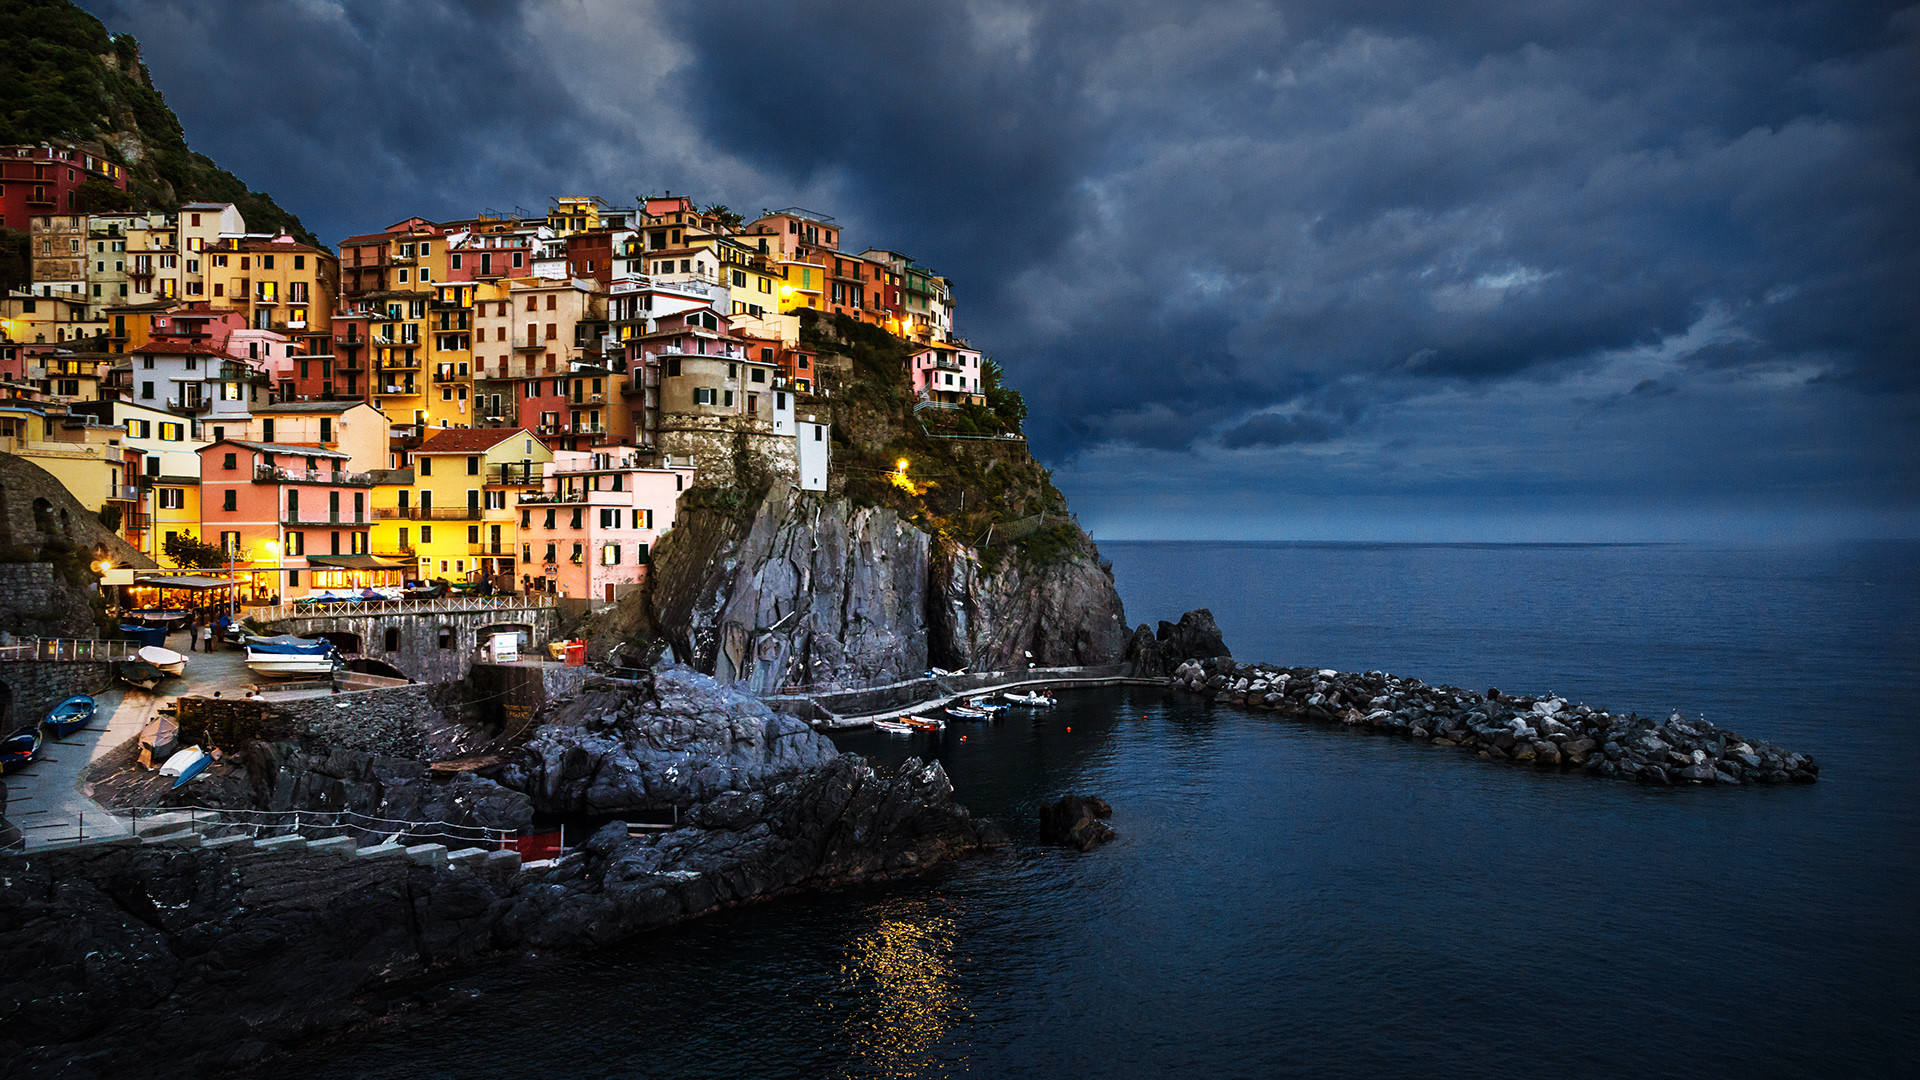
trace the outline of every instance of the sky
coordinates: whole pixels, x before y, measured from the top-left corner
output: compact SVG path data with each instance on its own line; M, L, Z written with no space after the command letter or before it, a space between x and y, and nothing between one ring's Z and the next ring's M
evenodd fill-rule
M851 0L79 0L114 32L130 32L193 145L281 203L329 243L403 219L547 208L550 197L593 193L619 204L667 190L748 213L797 205L838 219L848 248L900 250L955 283L959 333L1000 363L1028 401L1030 445L1096 539L1279 539L1425 541L1787 540L1920 534L1920 7L1885 3L1647 0L855 2Z

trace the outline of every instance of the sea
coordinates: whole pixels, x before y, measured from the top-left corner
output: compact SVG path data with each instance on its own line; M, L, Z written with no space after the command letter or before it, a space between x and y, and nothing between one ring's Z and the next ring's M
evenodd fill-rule
M1104 542L1130 620L1151 623L1208 607L1236 658L1397 674L1476 690L1545 695L1662 718L1674 711L1815 756L1823 770L1816 785L1669 789L1520 768L1408 740L1242 712L1143 687L1063 693L1061 707L928 735L843 734L836 742L889 767L911 756L940 760L967 806L1006 825L1011 848L906 882L779 899L675 926L589 957L531 956L460 975L442 1006L272 1060L274 1074L328 1077L1316 1077L1916 1077L1920 1068L1920 542L1860 542L1795 546ZM1109 800L1117 840L1087 854L1037 844L1037 808L1070 792Z

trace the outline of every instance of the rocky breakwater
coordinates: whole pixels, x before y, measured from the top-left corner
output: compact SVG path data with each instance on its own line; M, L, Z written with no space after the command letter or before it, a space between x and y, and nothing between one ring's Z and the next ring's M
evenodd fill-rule
M1483 694L1375 672L1358 673L1237 663L1228 656L1179 662L1169 679L1170 685L1214 701L1299 719L1339 724L1477 752L1481 757L1544 769L1567 770L1652 784L1775 784L1816 781L1820 768L1811 758L1674 712L1663 723L1634 713L1618 714L1561 699L1503 695L1496 689Z

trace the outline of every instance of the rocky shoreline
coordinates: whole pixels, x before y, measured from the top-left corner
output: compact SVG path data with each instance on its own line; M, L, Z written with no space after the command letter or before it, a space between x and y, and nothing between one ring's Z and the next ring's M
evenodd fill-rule
M1181 660L1167 679L1170 686L1208 700L1297 719L1343 725L1471 751L1489 760L1659 785L1729 785L1807 783L1818 780L1819 766L1812 758L1674 712L1663 723L1634 713L1618 714L1553 697L1511 696L1494 689L1484 694L1373 671L1364 673L1237 662L1229 656Z
M686 918L795 891L897 878L1006 844L998 825L969 815L939 764L909 760L888 774L836 749L804 724L693 672L676 668L647 683L604 682L543 712L541 730L494 782L469 777L437 783L420 763L360 755L343 764L323 747L249 743L208 782L225 805L365 804L390 812L406 806L438 811L458 802L484 817L521 818L529 802L551 812L679 818L674 827L638 831L616 816L565 857L503 874L389 860L350 859L303 845L121 843L0 857L0 964L9 974L0 994L0 1058L10 1075L198 1077L259 1060L280 1048L375 1020L397 1003L428 999L451 967L532 950L588 950Z

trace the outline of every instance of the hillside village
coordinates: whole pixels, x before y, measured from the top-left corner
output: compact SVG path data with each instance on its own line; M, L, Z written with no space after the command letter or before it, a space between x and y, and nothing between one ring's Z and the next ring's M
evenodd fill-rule
M667 192L621 207L591 196L554 198L545 216L489 211L455 222L411 217L340 242L337 253L284 234L252 233L235 204L193 201L165 211L86 212L88 193L126 183L125 170L78 147L41 144L0 147L0 225L29 232L32 284L0 299L0 449L44 468L119 535L161 567L216 566L251 603L414 582L614 600L644 580L651 548L673 524L680 494L736 472L743 459L807 492L838 483L830 402L862 376L810 332L816 324L861 323L903 342L895 388L927 416L985 403L992 364L957 334L951 284L896 250L850 248L833 218L796 207L744 216ZM159 603L142 581L131 602ZM983 437L1018 439L1005 427Z

